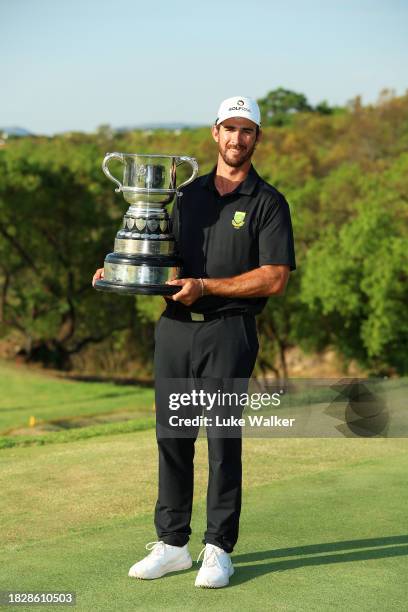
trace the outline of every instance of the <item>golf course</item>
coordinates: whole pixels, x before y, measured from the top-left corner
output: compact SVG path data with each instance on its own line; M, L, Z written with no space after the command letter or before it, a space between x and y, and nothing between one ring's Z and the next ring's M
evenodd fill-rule
M312 438L244 439L244 496L239 543L231 556L236 570L228 588L216 590L194 588L197 565L159 580L141 581L127 577L128 568L145 554L145 544L156 539L152 517L156 494L157 469L152 389L106 383L65 380L23 367L0 365L1 472L1 591L38 592L76 592L76 610L197 610L244 609L288 611L363 610L407 610L408 533L406 476L408 469L407 442L402 438ZM190 551L195 560L202 547L201 539L205 526L205 501L207 474L206 440L197 440L195 494ZM33 609L21 604L7 609ZM36 608L61 609L54 604Z

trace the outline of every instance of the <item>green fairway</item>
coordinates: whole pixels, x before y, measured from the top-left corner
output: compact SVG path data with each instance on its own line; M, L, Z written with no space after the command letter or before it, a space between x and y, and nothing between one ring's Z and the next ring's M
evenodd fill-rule
M34 416L36 422L41 426L43 431L85 425L87 417L92 423L101 422L113 413L120 414L122 419L151 415L154 399L153 389L137 386L98 382L83 382L48 376L43 373L34 371L24 366L16 366L0 362L0 435L4 435L15 429L28 428L29 418Z
M245 439L244 444L244 499L240 538L233 556L236 571L229 588L218 590L200 590L193 587L196 568L153 581L138 581L127 577L128 567L145 554L144 543L156 539L151 514L155 501L157 463L153 431L92 438L70 443L0 450L0 471L2 531L0 590L74 590L77 595L77 610L220 610L264 609L271 610L401 610L407 608L408 598L406 585L408 541L406 510L408 499L406 476L408 465L407 445L405 439ZM205 522L206 448L204 440L199 440L196 459L196 491L191 549L194 558L199 554Z

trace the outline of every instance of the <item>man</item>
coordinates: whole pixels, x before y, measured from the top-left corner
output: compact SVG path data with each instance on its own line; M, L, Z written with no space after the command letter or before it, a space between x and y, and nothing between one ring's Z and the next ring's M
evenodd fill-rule
M222 101L211 133L218 146L217 165L210 174L200 177L183 189L183 194L173 209L173 228L183 262L182 278L168 282L181 289L167 300L167 306L156 327L155 366L157 437L159 452L159 492L155 512L155 524L159 540L145 546L151 553L129 569L129 576L145 579L159 578L170 572L190 568L192 563L188 547L193 494L193 464L195 435L168 435L163 425L169 417L169 389L184 391L191 380L199 386L209 381L248 380L252 374L258 350L255 316L261 312L269 296L284 293L290 270L296 269L289 207L283 195L260 178L251 164L252 156L261 137L259 107L253 99L239 96ZM214 588L226 586L234 570L230 556L238 537L242 479L241 453L242 441L240 436L214 437L208 430L209 477L207 495L207 528L203 541L205 545L203 562L195 582L195 586ZM98 270L93 279L100 278L102 270Z

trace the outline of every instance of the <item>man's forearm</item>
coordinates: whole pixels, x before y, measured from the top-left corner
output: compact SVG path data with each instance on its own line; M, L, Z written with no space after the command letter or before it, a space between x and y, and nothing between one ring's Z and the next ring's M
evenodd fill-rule
M283 293L286 285L289 273L288 266L264 266L233 277L225 278L203 278L204 295L213 295L223 297L237 297L241 298L250 297L267 297L271 295L279 295Z

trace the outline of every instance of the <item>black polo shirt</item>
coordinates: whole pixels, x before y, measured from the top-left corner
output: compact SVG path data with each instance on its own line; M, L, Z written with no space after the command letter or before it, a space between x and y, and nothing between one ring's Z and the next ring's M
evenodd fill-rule
M263 181L252 165L246 179L231 192L221 196L214 185L215 168L210 174L198 178L192 183L182 188L182 195L174 205L172 214L173 230L183 262L181 278L222 278L235 276L267 264L288 265L292 271L296 268L292 227L289 206L283 195L277 189ZM267 298L232 298L213 296L204 296L196 301L189 309L194 312L209 313L233 309L244 309L255 314L259 314L266 304Z

